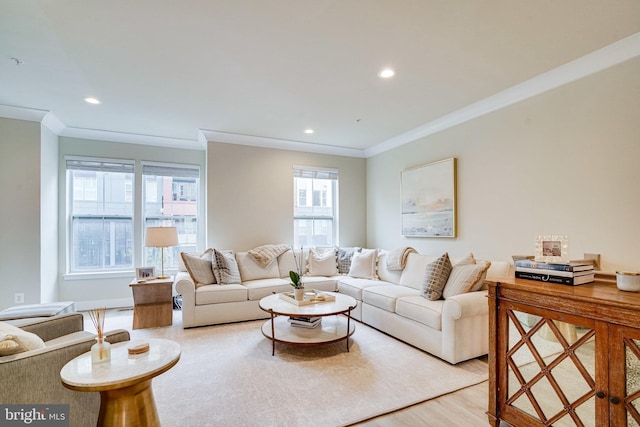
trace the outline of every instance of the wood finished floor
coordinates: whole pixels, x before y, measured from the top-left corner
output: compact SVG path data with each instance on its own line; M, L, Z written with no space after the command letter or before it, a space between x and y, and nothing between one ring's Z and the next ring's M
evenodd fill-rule
M421 426L428 427L458 426L473 427L489 426L489 422L486 414L488 402L488 381L439 397L435 399L360 423L353 426L380 427L398 427L402 426L411 427Z

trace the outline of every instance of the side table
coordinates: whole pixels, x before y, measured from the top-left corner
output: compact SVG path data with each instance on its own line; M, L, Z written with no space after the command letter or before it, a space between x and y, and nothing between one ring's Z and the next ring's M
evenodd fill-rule
M92 364L90 352L84 353L65 364L60 373L63 385L68 389L84 392L100 392L101 398L100 410L97 425L118 427L137 426L161 426L151 386L153 378L169 370L180 360L181 346L174 341L163 339L150 339L148 352L138 354L128 355L128 347L137 343L133 342L123 342L111 345L111 361Z
M129 285L132 289L134 302L133 329L137 329L162 326L172 326L173 310L172 294L173 276L167 279L156 279L140 282L134 279Z

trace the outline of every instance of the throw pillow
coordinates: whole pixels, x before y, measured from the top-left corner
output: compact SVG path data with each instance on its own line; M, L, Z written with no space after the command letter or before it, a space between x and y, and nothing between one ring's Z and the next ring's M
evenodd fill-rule
M472 252L469 255L462 259L457 262L452 261L452 266L458 266L476 264L476 261L474 256Z
M487 271L491 264L490 262L481 262L483 263L474 264L458 265L454 266L448 279L443 291L443 297L446 299L459 294L470 292L476 287L481 286Z
M221 252L215 249L214 250L214 273L217 283L222 284L241 284L241 279L238 266L233 253L229 251Z
M339 274L348 274L351 266L351 261L353 256L355 252L360 252L361 248L337 248L337 252L338 270Z
M190 254L183 252L180 253L181 258L185 266L187 271L194 282L196 287L203 285L207 285L216 283L216 279L213 270L212 259L213 249L209 248L200 255L199 256Z
M377 249L361 249L360 253L355 251L351 261L351 264L348 275L355 278L376 279L376 271Z
M336 251L334 250L327 251L323 253L319 253L311 249L309 259L309 269L308 276L334 276L338 274L336 255Z
M5 356L46 347L45 346L44 341L37 335L23 330L13 325L4 322L0 322L0 356Z
M447 252L426 266L423 287L421 293L422 296L432 301L440 299L445 286L452 270L452 266Z

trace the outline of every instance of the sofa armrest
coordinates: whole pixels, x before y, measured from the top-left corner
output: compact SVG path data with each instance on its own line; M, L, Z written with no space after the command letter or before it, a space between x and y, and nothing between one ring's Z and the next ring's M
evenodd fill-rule
M195 291L196 289L195 284L190 275L186 272L178 272L174 280L174 285L177 293L182 296L182 307L181 311L183 324L183 327L190 327L195 325Z
M195 294L195 284L193 280L190 275L186 272L178 272L175 277L174 281L174 285L176 292L184 297L189 294Z
M456 295L445 300L441 316L456 320L467 317L471 317L486 314L488 313L487 291L477 291Z
M39 336L44 341L46 341L76 332L84 330L84 318L82 313L68 313L60 315L44 318L38 318L26 324L19 325L20 328L27 332L33 333Z
M453 364L466 360L488 354L488 336L489 332L488 319L488 308L487 291L476 291L458 295L446 299L442 311L442 358Z

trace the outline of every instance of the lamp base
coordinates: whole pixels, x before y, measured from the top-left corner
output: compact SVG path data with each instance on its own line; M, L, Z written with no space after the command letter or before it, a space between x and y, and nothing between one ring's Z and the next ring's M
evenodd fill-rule
M161 276L157 276L156 279L167 279L171 277L172 276L166 275L159 275Z

